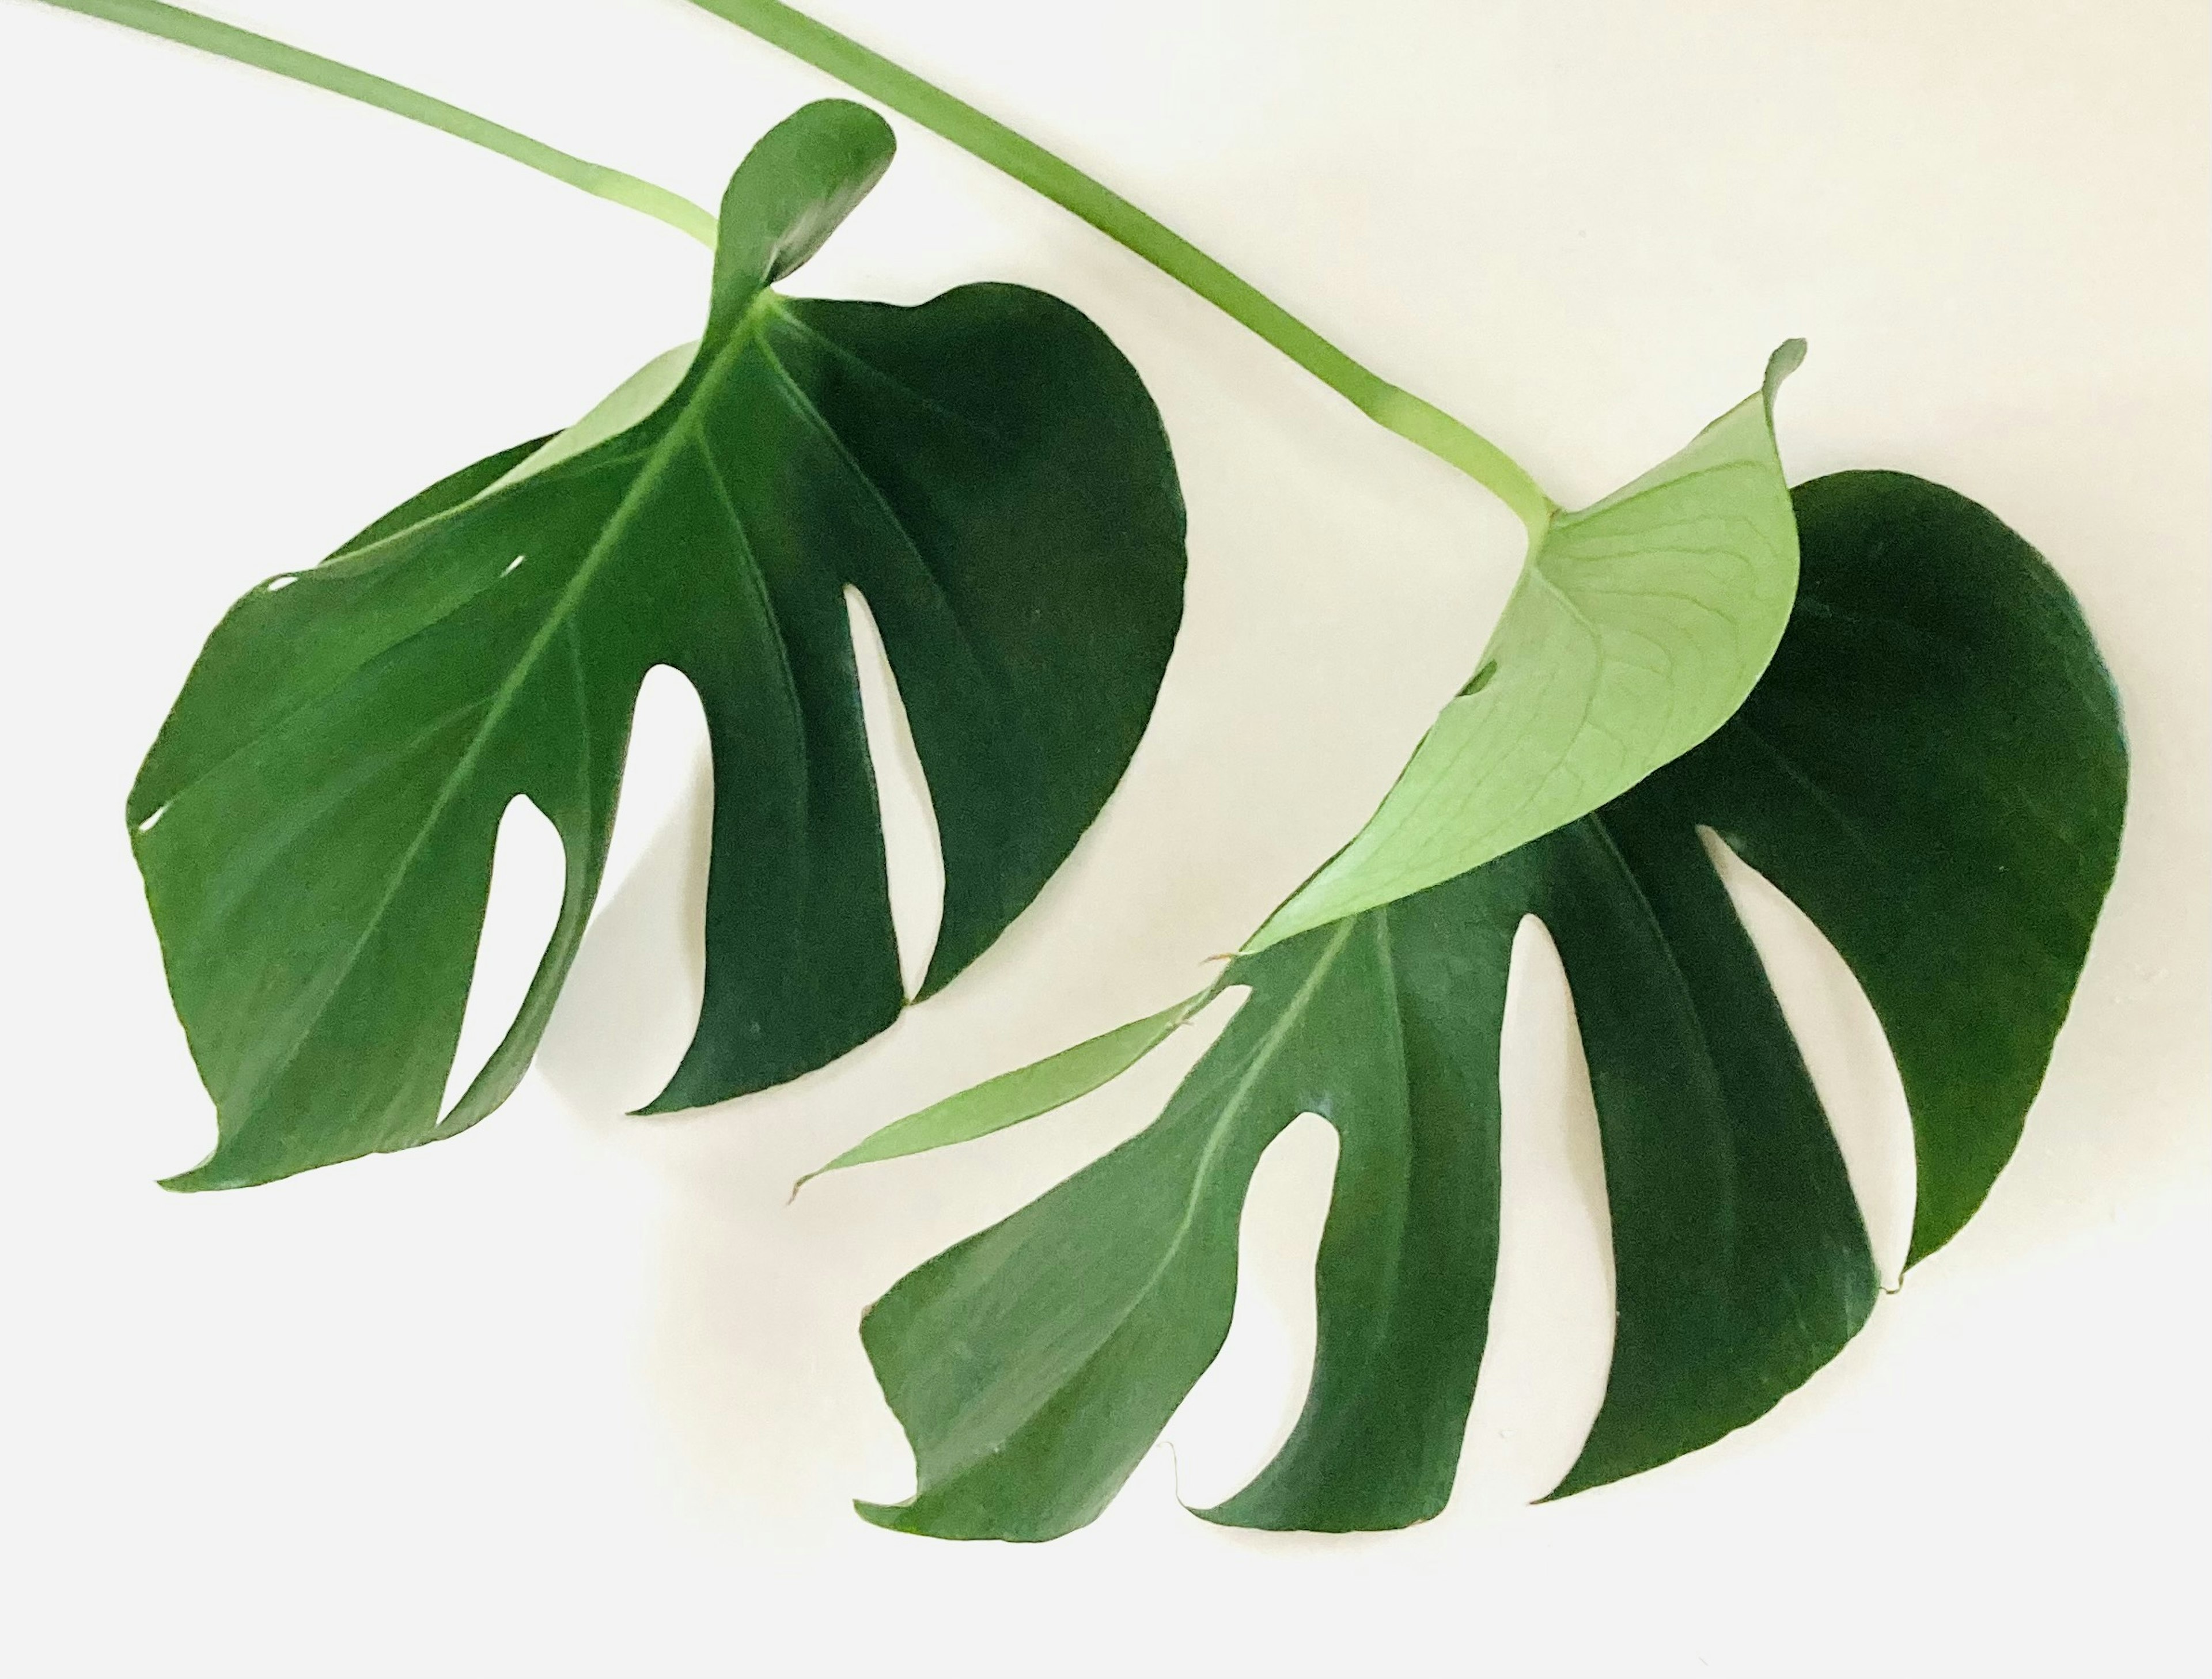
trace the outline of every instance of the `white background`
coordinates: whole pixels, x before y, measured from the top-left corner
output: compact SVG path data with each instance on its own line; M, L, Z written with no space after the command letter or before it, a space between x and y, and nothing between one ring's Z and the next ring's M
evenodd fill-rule
M951 1546L875 1531L845 1501L903 1496L912 1471L856 1341L860 1311L900 1274L1144 1123L1198 1041L1066 1113L969 1148L786 1190L795 1174L922 1101L1177 997L1360 818L1469 661L1517 557L1509 518L1134 259L902 122L901 163L802 279L807 289L909 301L977 277L1039 283L1092 313L1137 362L1168 417L1193 513L1188 618L1150 735L1111 810L1030 916L957 987L835 1068L775 1093L686 1117L630 1120L685 1037L699 818L681 684L650 694L616 888L530 1085L465 1139L240 1194L176 1198L153 1186L208 1147L213 1123L167 1007L120 815L134 764L222 607L464 460L569 421L641 362L697 331L708 259L676 233L399 120L20 0L0 0L0 723L9 794L0 977L7 1109L0 1212L0 1664L26 1675L1343 1674L2151 1675L2203 1670L2208 1215L2207 18L2201 4L1942 0L823 0L823 14L1063 149L1397 379L1474 421L1572 504L1635 474L1750 389L1778 339L1812 341L1781 411L1793 477L1858 465L1917 470L1986 502L2045 551L2080 594L2128 703L2136 780L2120 876L2027 1140L1983 1214L1823 1374L1757 1427L1667 1469L1551 1507L1524 1507L1571 1458L1602 1381L1608 1287L1589 1118L1555 969L1535 937L1514 999L1505 1274L1459 1497L1442 1519L1403 1535L1243 1536L1183 1514L1260 1463L1295 1407L1329 1134L1304 1121L1262 1167L1231 1347L1103 1519L1052 1547ZM234 0L223 15L382 71L708 202L749 141L826 82L676 0ZM1887 1252L1908 1213L1893 1082L1832 958L1770 902L1755 904ZM547 876L526 829L502 855L485 995L512 985ZM902 818L903 902L927 897Z

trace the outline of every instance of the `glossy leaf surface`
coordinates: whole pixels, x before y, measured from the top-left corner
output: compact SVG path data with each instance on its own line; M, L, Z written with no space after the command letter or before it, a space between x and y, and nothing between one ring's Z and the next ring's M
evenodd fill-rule
M1604 1404L1561 1494L1654 1467L1756 1419L1840 1349L1872 1309L1878 1280L1840 1154L1771 990L1698 836L1708 825L1807 910L1851 964L1891 1038L1912 1110L1921 1187L1914 1257L1946 1240L1980 1201L2014 1144L2069 1002L2116 859L2126 786L2125 746L2111 682L2066 588L2021 539L1962 496L1901 474L1847 473L1796 492L1806 574L1787 637L1743 712L1704 745L1595 813L1472 873L1240 959L1226 978L1251 995L1153 1126L1029 1206L909 1274L868 1314L865 1343L919 1460L916 1498L863 1511L883 1524L940 1536L1045 1539L1091 1520L1120 1486L1223 1343L1233 1307L1238 1214L1265 1146L1302 1111L1321 1113L1340 1137L1333 1199L1318 1259L1316 1365L1300 1422L1275 1462L1210 1518L1255 1527L1340 1530L1398 1526L1436 1514L1449 1497L1486 1338L1499 1220L1498 1037L1514 930L1531 913L1552 932L1571 985L1601 1126L1616 1271L1617 1329Z
M434 487L315 568L276 579L240 600L210 638L137 778L128 813L179 1011L219 1115L217 1148L179 1188L230 1187L457 1133L500 1104L522 1075L577 946L600 880L637 688L657 664L683 672L702 700L715 765L705 999L696 1038L656 1108L700 1104L774 1084L825 1062L887 1025L904 1003L843 590L865 597L888 652L934 803L946 876L942 927L924 989L958 974L1030 902L1116 784L1145 724L1180 620L1183 515L1166 438L1137 376L1100 332L1067 305L1015 286L966 286L917 307L788 299L769 289L817 249L890 163L890 131L862 106L825 100L772 131L736 172L722 205L710 317L702 342L617 392L611 435L508 451ZM568 874L557 928L519 1016L479 1078L441 1119L503 810L517 796L536 803L562 836ZM636 418L641 380L674 386Z
M1803 342L1792 339L1771 357L1761 391L1717 419L1675 456L1589 508L1557 514L1530 556L1466 690L1445 707L1375 814L1346 846L1276 911L1247 946L1247 952L1446 880L1592 811L1710 735L1741 704L1781 639L1798 577L1798 541L1771 426L1774 394L1803 356Z

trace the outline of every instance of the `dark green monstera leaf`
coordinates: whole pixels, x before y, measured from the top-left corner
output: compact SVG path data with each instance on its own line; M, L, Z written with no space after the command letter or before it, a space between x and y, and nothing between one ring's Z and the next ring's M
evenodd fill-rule
M1317 1273L1318 1350L1304 1412L1279 1457L1210 1518L1255 1527L1340 1530L1400 1526L1436 1514L1449 1494L1486 1337L1499 1231L1499 1039L1512 936L1525 914L1542 918L1565 960L1596 1099L1613 1227L1618 1322L1605 1402L1560 1494L1650 1469L1754 1420L1833 1356L1868 1317L1878 1277L1839 1152L1772 993L1698 835L1708 826L1800 904L1850 962L1887 1032L1911 1104L1918 1159L1914 1260L1947 1241L1979 1204L2014 1145L2075 985L2115 861L2125 792L2125 747L2111 683L2068 591L2033 551L1984 510L1934 484L1891 473L1847 473L1797 490L1803 582L1778 654L1741 714L1703 745L1597 812L1473 872L1239 958L1221 982L1251 988L1241 1009L1152 1127L1010 1218L922 1266L873 1306L863 1328L867 1351L918 1455L919 1493L905 1506L862 1507L880 1524L935 1536L1048 1539L1092 1519L1126 1478L1221 1346L1231 1318L1240 1208L1261 1153L1301 1112L1324 1116L1341 1141ZM1194 1013L1194 1001L904 1120L846 1158L878 1159L996 1129L1100 1084Z
M904 1004L843 590L863 595L888 650L936 810L946 878L941 931L924 990L955 976L1030 903L1115 786L1145 725L1180 621L1184 514L1164 429L1134 372L1085 317L1047 295L1006 285L966 286L917 307L787 299L769 288L810 257L888 167L894 143L880 117L830 100L788 119L747 156L722 202L709 322L698 348L662 359L569 435L496 455L424 492L317 567L275 579L241 599L212 635L140 773L127 812L179 1014L219 1116L217 1147L178 1188L231 1187L455 1134L499 1105L522 1076L579 943L601 877L636 691L655 665L683 672L702 699L715 763L705 1001L695 1041L656 1108L715 1102L815 1068L884 1027ZM477 1080L441 1118L503 811L518 796L536 803L562 836L568 876L556 929L517 1020Z

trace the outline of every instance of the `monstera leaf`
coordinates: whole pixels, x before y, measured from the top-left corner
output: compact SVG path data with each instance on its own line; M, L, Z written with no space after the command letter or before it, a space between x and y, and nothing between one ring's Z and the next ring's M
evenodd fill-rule
M1703 745L1597 812L1446 883L1290 938L1234 964L1221 983L1250 988L1240 1011L1151 1128L1018 1213L910 1274L869 1311L865 1345L919 1458L915 1499L862 1511L882 1524L938 1536L1047 1539L1095 1517L1219 1349L1231 1322L1240 1207L1261 1151L1299 1113L1320 1113L1340 1134L1339 1165L1317 1267L1318 1349L1304 1412L1280 1456L1210 1519L1256 1527L1344 1530L1399 1526L1437 1513L1449 1494L1485 1340L1498 1231L1498 1045L1511 941L1522 916L1541 917L1565 960L1596 1101L1613 1228L1618 1321L1605 1402L1561 1494L1646 1469L1754 1420L1833 1356L1868 1317L1878 1278L1841 1158L1795 1043L1698 832L1706 825L1800 904L1849 961L1886 1029L1910 1100L1918 1160L1914 1260L1948 1240L1980 1202L2016 1141L2078 976L2118 851L2127 765L2115 694L2069 594L2035 553L1983 509L1936 485L1891 473L1845 473L1796 492L1805 571L1787 636L1743 710ZM906 1120L849 1158L876 1158L1006 1125L1101 1082L1193 1013L1196 1000Z
M1184 518L1165 435L1137 375L1097 330L1066 304L1010 285L966 286L917 307L788 299L770 289L815 252L888 167L894 143L880 117L835 100L805 107L765 137L735 173L721 207L710 313L701 345L649 369L572 435L498 454L424 492L315 568L278 577L241 599L212 635L141 771L127 810L176 1005L218 1112L219 1144L176 1188L231 1187L455 1134L499 1105L526 1068L600 885L635 693L655 665L683 672L703 702L715 764L705 998L696 1039L655 1108L704 1104L773 1084L822 1064L887 1025L903 1001L843 591L857 587L881 630L934 802L946 874L942 928L924 990L955 976L1029 903L1115 786L1145 725L1180 620ZM528 798L561 832L568 873L556 930L514 1025L476 1081L441 1119L502 812Z

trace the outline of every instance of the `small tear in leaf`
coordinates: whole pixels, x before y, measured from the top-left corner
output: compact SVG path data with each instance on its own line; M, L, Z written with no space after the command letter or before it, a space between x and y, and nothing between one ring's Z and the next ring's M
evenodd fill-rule
M150 832L165 814L170 806L165 803L136 824L135 831L141 836Z
M525 563L526 556L519 554L507 564L501 574L501 578L509 575Z
M1470 697L1482 690L1496 675L1498 667L1496 660L1490 660L1484 662L1460 691L1459 697Z
M298 581L297 575L285 575L271 579L264 587L264 592L273 593L284 589Z

